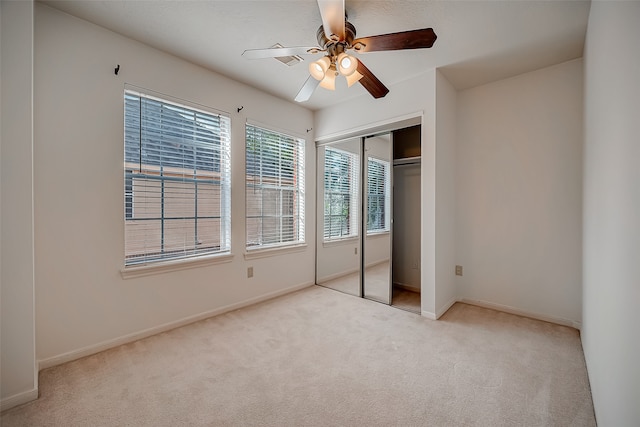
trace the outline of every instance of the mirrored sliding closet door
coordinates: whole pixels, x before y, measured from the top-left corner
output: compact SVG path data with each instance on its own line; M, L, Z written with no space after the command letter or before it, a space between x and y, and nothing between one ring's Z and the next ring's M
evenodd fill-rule
M317 193L318 197L317 230L316 283L346 293L390 304L392 295L391 266L392 158L391 133L364 138L354 138L317 146Z
M361 224L362 196L361 166L362 138L354 138L330 144L318 146L317 151L317 218L316 283L339 291L362 297L361 276Z

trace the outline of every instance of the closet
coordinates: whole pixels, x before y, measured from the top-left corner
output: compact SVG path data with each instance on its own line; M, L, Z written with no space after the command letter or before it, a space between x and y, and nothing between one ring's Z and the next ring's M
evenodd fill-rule
M420 165L419 161L420 129L417 125L417 129L409 128L317 145L317 213L316 284L420 313ZM393 183L397 176L402 184ZM409 220L413 224L403 224Z
M400 308L420 313L421 269L421 220L421 127L418 125L393 132L394 147L393 152L393 180L394 184L393 201L394 224L393 233L393 268L392 272L393 282L393 300L392 304Z

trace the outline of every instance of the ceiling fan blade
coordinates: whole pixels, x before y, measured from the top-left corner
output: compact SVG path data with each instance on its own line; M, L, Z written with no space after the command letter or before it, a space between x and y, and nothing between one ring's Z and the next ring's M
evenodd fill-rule
M417 49L422 48L431 48L437 38L437 36L432 28L421 29L359 38L353 41L354 49L359 52L370 52L392 50Z
M334 35L340 39L338 40L344 40L345 36L345 4L344 0L317 0L321 16L325 34L330 40L332 35Z
M317 87L320 83L320 81L315 79L311 76L309 76L305 83L296 96L295 101L299 102L303 102L308 100L311 96Z
M284 47L278 48L255 49L245 50L242 54L243 57L249 59L258 59L291 56L312 54L320 52L319 47Z
M381 98L385 96L389 91L389 89L359 60L357 70L363 77L358 82L375 98Z

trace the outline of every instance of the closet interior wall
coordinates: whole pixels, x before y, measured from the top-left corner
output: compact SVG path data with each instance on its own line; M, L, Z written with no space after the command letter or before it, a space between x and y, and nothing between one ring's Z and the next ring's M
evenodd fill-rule
M394 220L393 247L393 276L394 296L393 305L401 305L405 299L414 300L413 306L406 308L419 312L420 308L420 300L421 282L420 278L421 264L420 238L421 192L420 178L421 174L421 128L420 125L393 131L394 149L394 165L393 169L394 197L393 216Z

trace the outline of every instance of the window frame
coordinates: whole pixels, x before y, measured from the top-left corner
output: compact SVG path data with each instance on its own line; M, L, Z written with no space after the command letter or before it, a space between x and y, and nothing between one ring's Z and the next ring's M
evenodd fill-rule
M370 156L367 156L367 171L366 175L367 181L367 202L366 234L369 235L381 234L390 232L390 218L391 214L390 197L391 164L389 161ZM377 206L382 205L382 220L384 223L382 227L370 228L371 208L371 197L377 198ZM372 193L371 179L380 179L380 174L376 173L372 178L371 171L371 165L373 162L378 167L382 167L381 184L379 183L375 187L378 191L381 187L383 192L377 191Z
M359 199L360 154L333 147L327 146L324 151L324 162L323 189L324 193L323 204L323 242L328 243L357 238L360 234L359 225L359 215L358 211ZM346 162L347 186L347 190L331 190L327 181L328 152L336 153L334 155L340 156L342 161ZM329 219L327 219L327 201L328 195L337 195L347 197L348 215L334 215L330 213L332 206L329 206ZM333 217L344 217L345 226L350 230L347 234L331 235L331 225L327 234L327 221L331 222ZM346 205L343 201L342 206Z
M148 274L149 266L159 271L187 268L215 260L225 262L231 258L231 116L211 108L125 84L124 97L124 216L125 240L123 278ZM159 252L151 252L145 247L141 253L126 247L135 239L128 240L128 231L136 220L158 221L176 220L177 230L184 230L185 236L193 226L193 245L186 240L183 248L166 249L163 236ZM161 190L149 194L160 194L162 218L144 217L145 209L137 209L137 205L146 207L144 200L137 201L136 180L143 182L159 181ZM170 200L171 186L166 193L165 182L183 191L178 195L188 201L193 200L194 207L193 218L178 210L177 217L164 217L165 199ZM190 155L180 168L172 165L165 168L172 173L163 173L167 160L162 159L155 165L150 153L155 149L176 151L174 141L181 142L180 149ZM174 124L163 124L164 116L149 115L148 124L143 122L145 103L153 104L165 114L165 110L173 115ZM199 248L198 233L205 233L206 244L214 246ZM128 105L134 105L137 99L139 111L134 108L132 116L128 115ZM129 139L128 132L139 130L137 138ZM148 232L143 232L142 244L147 245ZM133 163L130 156L132 151L140 157ZM213 225L206 226L201 223L213 219ZM193 198L189 199L190 186L193 185ZM175 124L175 120L184 122L182 127ZM172 144L168 144L169 134L173 135ZM143 132L149 132L145 142ZM134 118L137 111L139 115L137 122ZM207 213L218 212L213 216ZM163 131L157 132L159 126Z
M306 139L292 132L277 130L259 123L247 121L245 127L245 258L249 259L270 256L274 251L279 253L297 250L306 247L306 193L305 189L306 169ZM278 151L279 156L262 156L268 148L282 150L282 143L291 144L291 152L284 153L289 156L292 163L290 168L284 167L282 151ZM277 194L276 213L265 214L266 191ZM279 236L273 241L269 241L274 235L265 233L265 218L276 219L275 234ZM250 212L255 206L251 204L250 195L260 191L260 195L253 200L260 200L260 213ZM291 240L286 240L287 230L283 225L283 217L291 221ZM285 212L285 200L282 195L290 192L291 207L290 214ZM278 168L270 169L264 165L278 158ZM259 147L250 148L250 144L256 144L255 137L265 137ZM283 176L283 170L292 173L290 177ZM253 153L252 161L259 161L259 165L250 162L250 157ZM288 178L295 184L290 185L284 181ZM269 176L263 172L269 170L274 174ZM267 183L268 179L276 182ZM259 230L249 229L254 226ZM255 174L257 166L259 173ZM251 239L256 236L256 240Z

